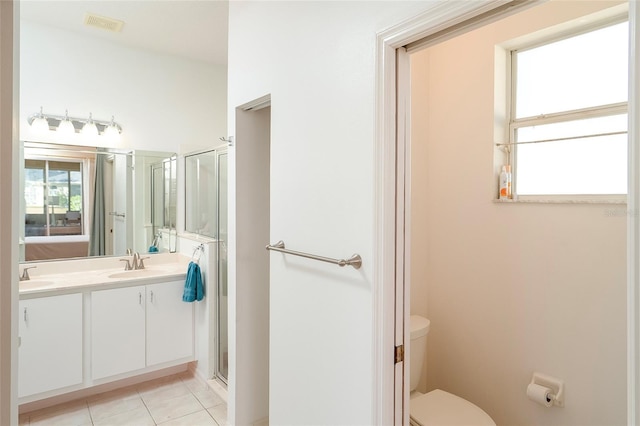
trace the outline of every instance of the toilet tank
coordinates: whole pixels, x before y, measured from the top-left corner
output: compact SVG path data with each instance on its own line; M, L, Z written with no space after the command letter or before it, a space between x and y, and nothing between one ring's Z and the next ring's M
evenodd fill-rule
M423 317L416 315L410 315L410 346L409 361L408 361L410 373L410 391L414 391L417 387L420 380L425 359L427 339L427 335L429 331L430 321Z

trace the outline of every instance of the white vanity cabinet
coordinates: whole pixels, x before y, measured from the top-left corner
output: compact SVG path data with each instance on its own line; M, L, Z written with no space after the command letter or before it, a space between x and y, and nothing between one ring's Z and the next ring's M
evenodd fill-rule
M83 301L82 294L69 294L54 296L19 300L19 333L18 396L23 397L83 383Z
M184 290L184 280L165 283L146 285L147 303L146 313L147 325L147 348L146 355L147 365L153 365L188 357L193 355L194 333L193 304L182 301L182 297Z
M91 339L92 379L99 379L143 368L145 367L145 303L146 293L145 286L137 286L95 291L91 292Z
M193 304L182 302L183 280L139 286L93 291L91 295L91 339L92 379L96 380L175 361L182 360L193 356Z

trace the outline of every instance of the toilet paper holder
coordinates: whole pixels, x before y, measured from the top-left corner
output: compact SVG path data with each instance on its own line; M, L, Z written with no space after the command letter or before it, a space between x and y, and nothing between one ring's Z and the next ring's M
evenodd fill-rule
M555 406L564 407L564 383L562 380L540 373L534 373L530 384L534 384L548 388L550 391L550 396Z

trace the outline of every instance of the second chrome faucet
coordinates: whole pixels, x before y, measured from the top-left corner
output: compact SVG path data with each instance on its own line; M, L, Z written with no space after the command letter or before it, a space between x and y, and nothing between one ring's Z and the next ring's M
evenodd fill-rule
M135 252L134 254L133 252L132 262L127 258L121 258L120 261L124 261L126 262L125 267L125 271L134 270L145 269L144 260L149 259L149 257L140 257L139 253Z

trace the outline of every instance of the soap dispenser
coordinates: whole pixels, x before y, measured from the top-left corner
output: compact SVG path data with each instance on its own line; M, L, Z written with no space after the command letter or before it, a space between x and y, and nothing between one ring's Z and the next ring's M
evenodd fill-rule
M511 165L504 165L500 174L499 181L499 199L504 200L511 199Z

